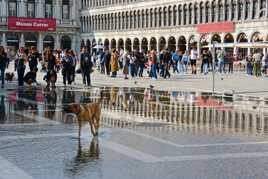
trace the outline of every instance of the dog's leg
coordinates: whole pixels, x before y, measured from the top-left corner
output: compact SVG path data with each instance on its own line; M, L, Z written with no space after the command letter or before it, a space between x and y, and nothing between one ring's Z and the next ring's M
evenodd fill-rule
M78 136L79 135L78 137L80 138L81 137L81 133L82 123L80 120L78 120L79 128Z
M91 130L92 135L95 136L96 136L96 131L94 123L94 121L90 122L89 122Z

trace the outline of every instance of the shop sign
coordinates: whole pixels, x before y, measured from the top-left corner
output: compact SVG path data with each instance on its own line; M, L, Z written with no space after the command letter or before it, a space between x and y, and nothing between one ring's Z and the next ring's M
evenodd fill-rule
M235 24L232 22L221 22L217 23L203 24L200 24L196 26L197 28L197 32L202 34L209 33L219 33L223 32L228 33L235 32Z
M8 17L8 30L12 30L29 31L56 31L56 20L54 19L36 18L32 18L14 17Z

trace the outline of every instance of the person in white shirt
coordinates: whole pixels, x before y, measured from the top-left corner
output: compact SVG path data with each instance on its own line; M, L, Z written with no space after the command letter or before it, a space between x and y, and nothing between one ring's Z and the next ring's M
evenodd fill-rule
M198 56L198 52L196 48L193 48L190 53L190 60L192 72L192 74L196 74L196 64Z

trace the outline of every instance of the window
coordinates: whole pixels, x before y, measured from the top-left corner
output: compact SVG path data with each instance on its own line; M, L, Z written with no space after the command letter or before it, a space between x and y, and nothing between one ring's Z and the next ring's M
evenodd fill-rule
M8 4L8 15L11 16L17 16L17 2L15 1L9 1Z
M52 18L53 14L53 11L52 0L46 0L45 3L45 18Z
M27 5L27 17L35 17L35 1L33 0L28 0Z
M70 19L70 7L69 0L63 0L62 3L62 19L66 19L64 20L69 19Z

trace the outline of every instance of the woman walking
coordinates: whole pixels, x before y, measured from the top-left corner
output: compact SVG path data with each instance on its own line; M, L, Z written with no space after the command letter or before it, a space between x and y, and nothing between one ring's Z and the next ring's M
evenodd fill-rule
M7 64L8 60L7 58L7 54L6 54L3 46L0 46L0 68L1 72L0 75L1 73L2 88L4 88L5 75L5 71Z
M112 50L111 60L110 65L111 63L111 68L112 76L111 77L115 78L117 76L117 72L119 67L118 66L118 56L115 49Z
M18 55L17 53L16 67L18 79L18 83L19 87L22 87L24 84L24 80L23 82L26 65L25 64L27 60L27 57L24 51L24 49L22 46L19 50Z

